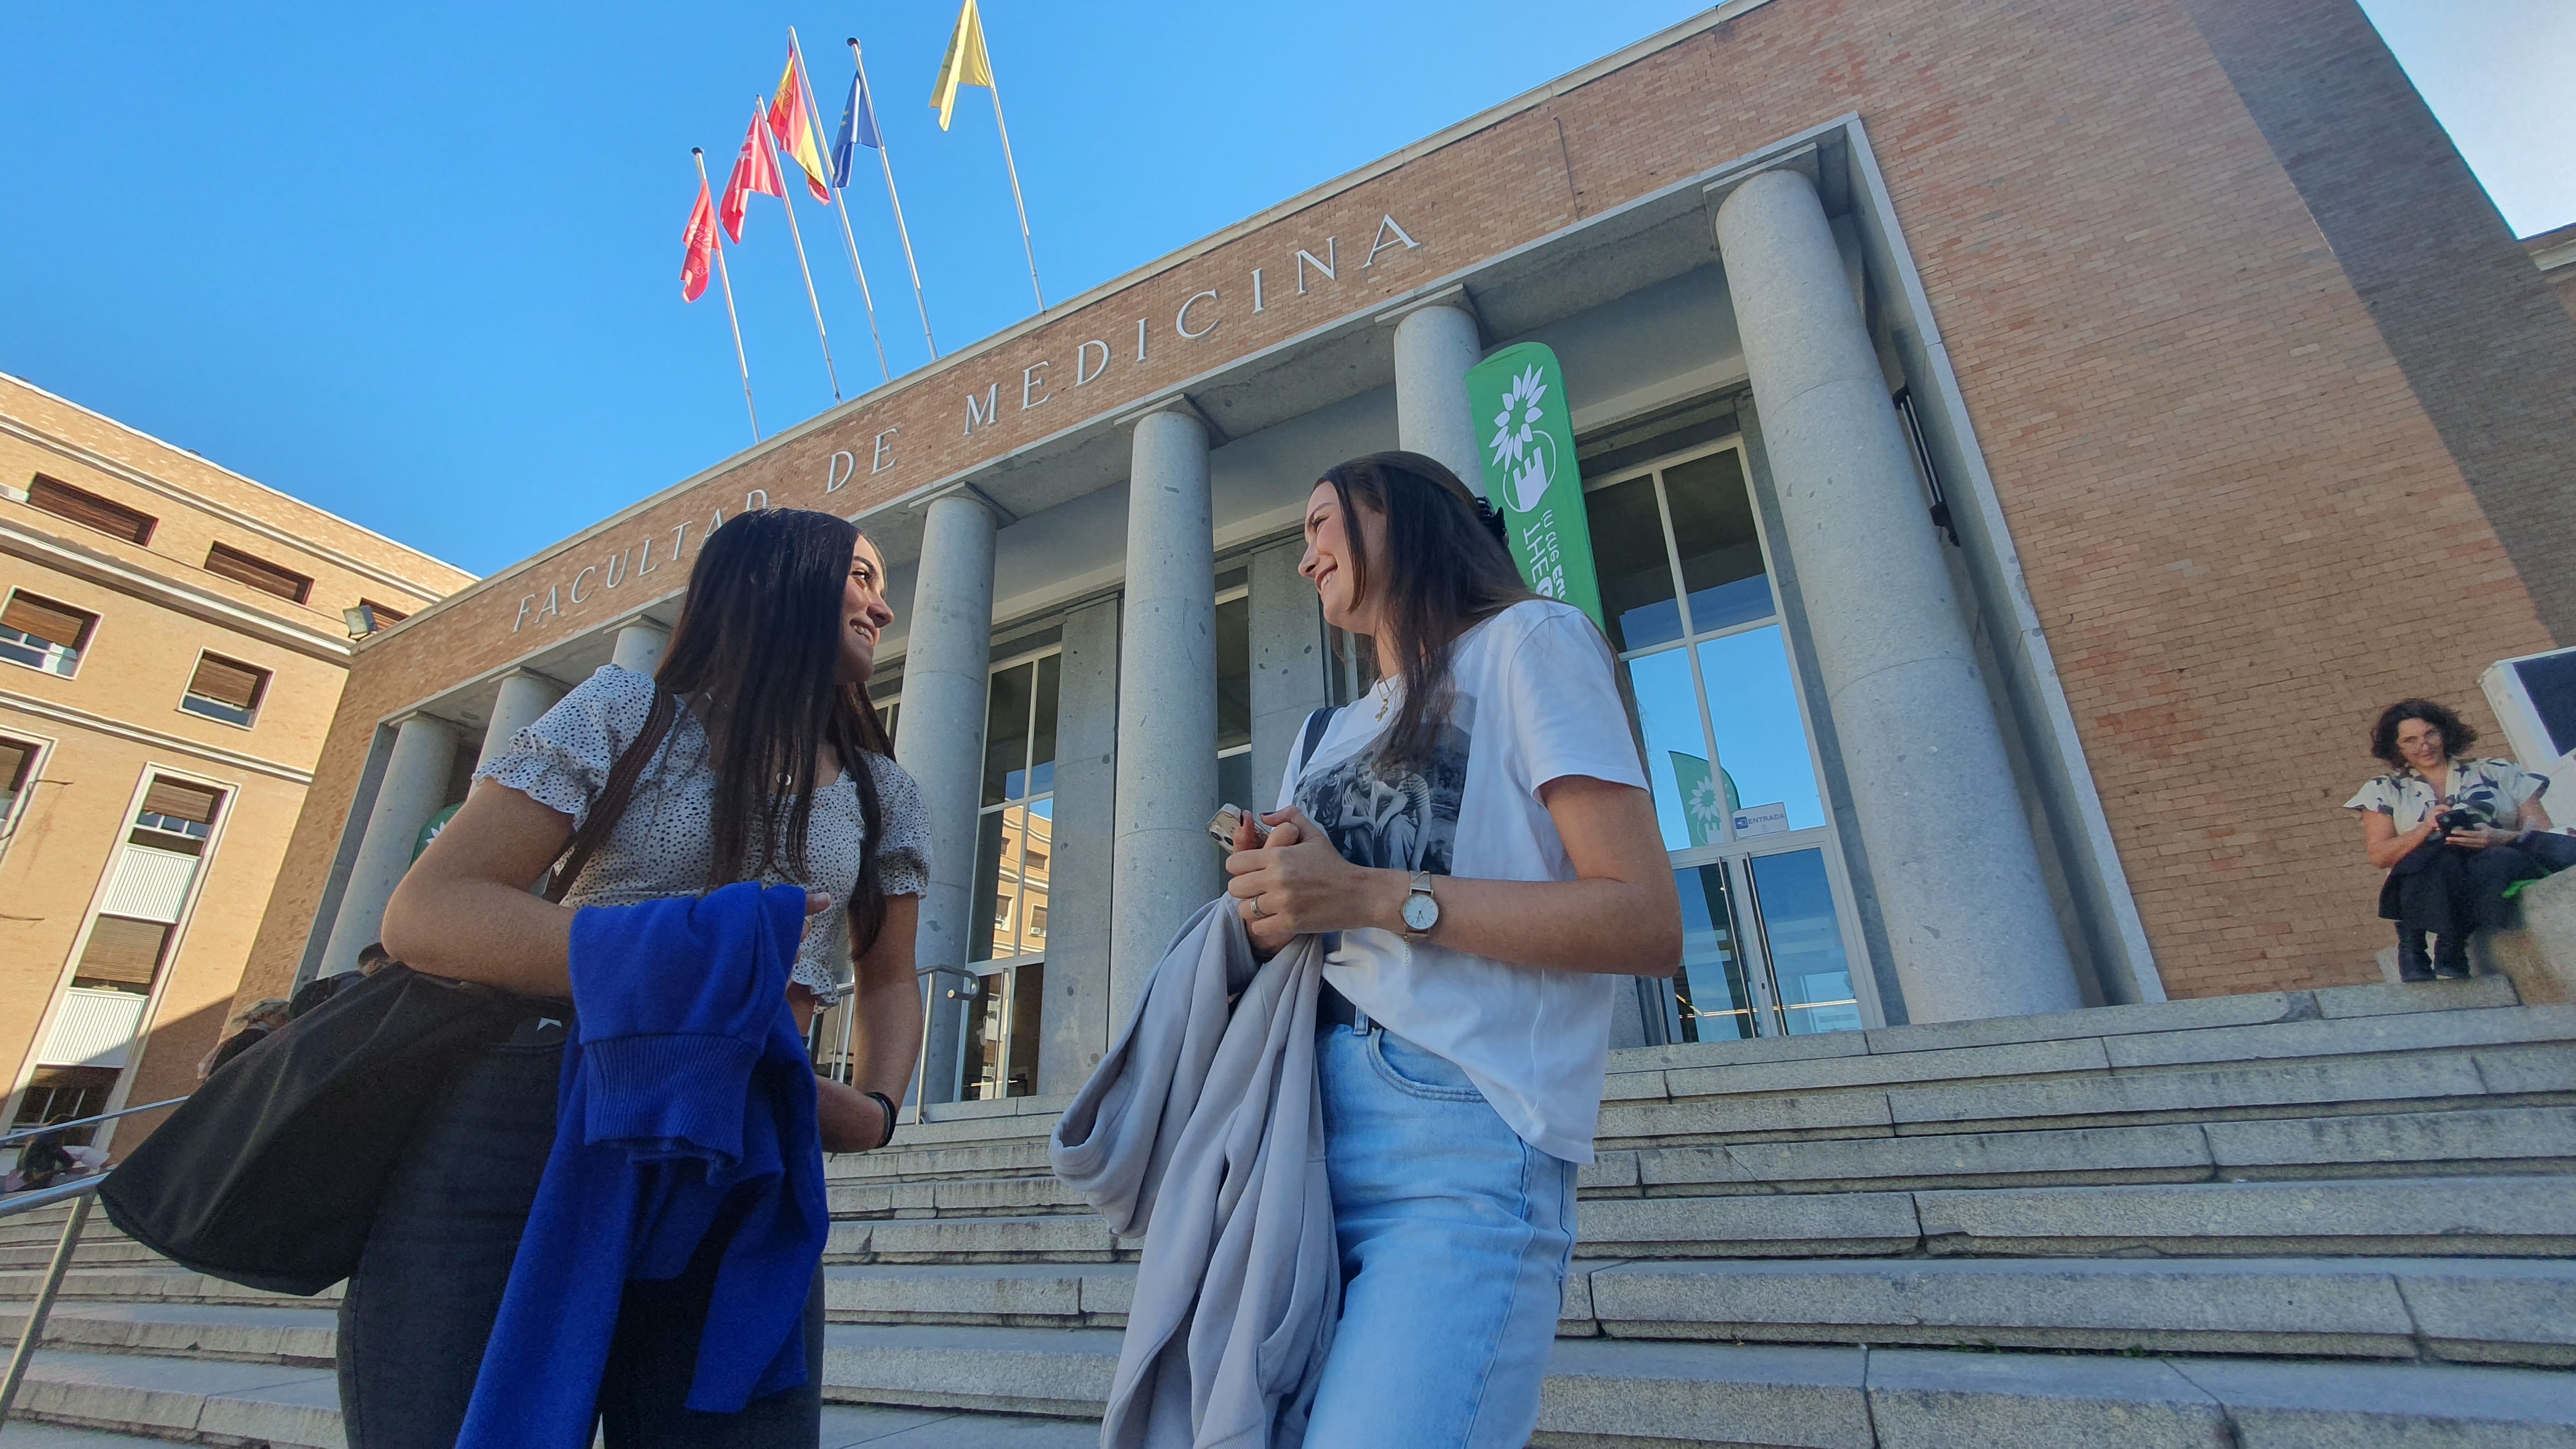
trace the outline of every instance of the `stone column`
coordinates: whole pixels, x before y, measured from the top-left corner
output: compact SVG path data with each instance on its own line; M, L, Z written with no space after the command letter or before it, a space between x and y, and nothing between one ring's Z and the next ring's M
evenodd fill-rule
M1875 871L1909 1019L1926 1022L2040 1013L2083 1005L1975 654L1889 393L1815 190L1803 174L1767 171L1741 184L1719 208L1716 230L1786 533L1863 840Z
M1234 803L1265 812L1275 804L1276 792L1309 713L1328 702L1329 679L1324 632L1316 589L1296 572L1303 553L1303 542L1293 541L1255 553L1249 562L1253 799Z
M1223 859L1205 832L1217 802L1213 541L1207 428L1193 412L1179 406L1146 413L1134 421L1125 558L1127 570L1119 667L1110 1022L1122 1024L1141 984L1190 912L1224 889Z
M904 663L897 759L920 786L932 825L930 881L921 906L915 965L928 982L928 1013L921 1080L924 1102L945 1102L954 1098L965 1000L950 996L973 980L966 969L985 735L997 520L986 504L964 492L933 500L926 518Z
M459 739L454 724L417 712L401 720L317 974L335 974L354 970L360 949L380 939L384 910L394 890L410 866L413 843L422 828L443 803Z
M649 675L657 668L669 639L669 631L649 621L639 619L620 627L615 636L611 662L621 668Z
M507 752L514 734L541 718L567 692L562 685L549 677L527 670L516 670L503 677L480 748L478 770Z
M1098 1064L1110 1040L1111 953L1114 912L1114 856L1119 658L1119 606L1113 597L1074 610L1064 617L1056 744L1050 896L1037 1094L1050 1097L1075 1091Z
M1427 455L1449 466L1472 491L1482 492L1481 453L1468 404L1465 373L1483 359L1478 320L1464 305L1434 304L1407 313L1398 321L1394 345L1400 447Z

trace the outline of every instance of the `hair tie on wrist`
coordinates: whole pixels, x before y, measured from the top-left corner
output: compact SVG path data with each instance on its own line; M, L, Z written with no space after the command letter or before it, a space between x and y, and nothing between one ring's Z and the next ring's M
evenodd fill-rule
M890 1144L896 1129L896 1107L884 1094L872 1090L863 1094L877 1104L883 1112L885 1125L880 1141L868 1150L879 1150Z

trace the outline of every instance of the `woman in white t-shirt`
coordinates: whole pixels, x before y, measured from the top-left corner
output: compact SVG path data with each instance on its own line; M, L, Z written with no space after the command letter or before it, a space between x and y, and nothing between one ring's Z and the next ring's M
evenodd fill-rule
M1492 516L1442 464L1420 454L1390 451L1330 469L1308 499L1301 573L1317 586L1326 620L1371 646L1385 678L1364 700L1309 722L1263 844L1246 824L1227 865L1255 946L1266 956L1300 933L1341 933L1329 963L1316 1045L1345 1300L1305 1440L1339 1449L1520 1448L1533 1429L1576 1227L1575 1176L1591 1158L1617 977L1672 975L1682 948L1678 898L1603 635L1580 612L1523 588Z

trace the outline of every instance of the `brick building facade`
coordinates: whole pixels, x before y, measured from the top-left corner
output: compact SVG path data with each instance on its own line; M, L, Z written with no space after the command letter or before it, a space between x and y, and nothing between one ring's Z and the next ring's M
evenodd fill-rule
M1736 0L1129 274L720 462L359 645L244 984L254 997L350 963L406 858L393 848L455 790L445 761L527 717L602 662L651 660L699 538L743 506L823 507L856 518L889 555L903 618L885 644L879 692L943 823L921 954L935 1031L924 1094L1063 1090L1095 1057L1139 952L1214 861L1156 854L1149 837L1241 790L1266 798L1303 712L1350 690L1293 567L1301 502L1321 467L1372 447L1418 446L1477 476L1459 369L1485 348L1544 340L1562 357L1598 546L1671 561L1682 582L1630 581L1680 618L1669 639L1641 615L1614 630L1650 756L1692 756L1657 739L1665 667L1706 705L1678 728L1722 764L1734 702L1775 687L1790 828L1773 839L1673 837L1705 914L1679 1000L1643 991L1623 1041L1893 1021L2342 983L2374 977L2376 880L2338 803L2371 771L2365 728L2389 699L2431 694L2486 726L2476 677L2491 661L2576 642L2576 320L2558 303L2351 0L2149 0L2118 6L2002 0ZM1855 661L1853 530L1870 529L1949 601L1896 647L1975 686L1924 727L1989 742L2007 787L1932 771L1928 813L1889 806L1888 759L1905 749ZM2029 904L1986 951L1928 930L1913 885L1952 870L1924 817L2030 866ZM1911 506L1872 516L1809 469L1843 435L1920 441L1905 487L1941 490L1956 541ZM1888 400L1821 421L1787 380L1822 350L1779 330L1819 305L1875 365ZM1739 514L1762 612L1703 629L1689 528ZM1180 674L1164 617L1210 621L1220 688ZM1144 752L1214 764L1214 786L1153 795L1135 778ZM977 788L986 754L1010 748L1022 766L999 797ZM1002 918L1043 873L1048 919ZM907 624L989 618L971 642ZM1799 264L1829 265L1851 297L1820 295ZM1669 837L1681 781L1658 765Z

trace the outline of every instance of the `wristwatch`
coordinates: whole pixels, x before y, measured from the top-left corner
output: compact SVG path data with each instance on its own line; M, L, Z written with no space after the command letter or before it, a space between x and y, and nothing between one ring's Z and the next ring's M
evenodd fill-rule
M1401 914L1406 927L1404 937L1408 942L1420 940L1437 926L1441 912L1431 884L1432 876L1427 870L1418 870L1412 874L1409 892L1402 905Z

